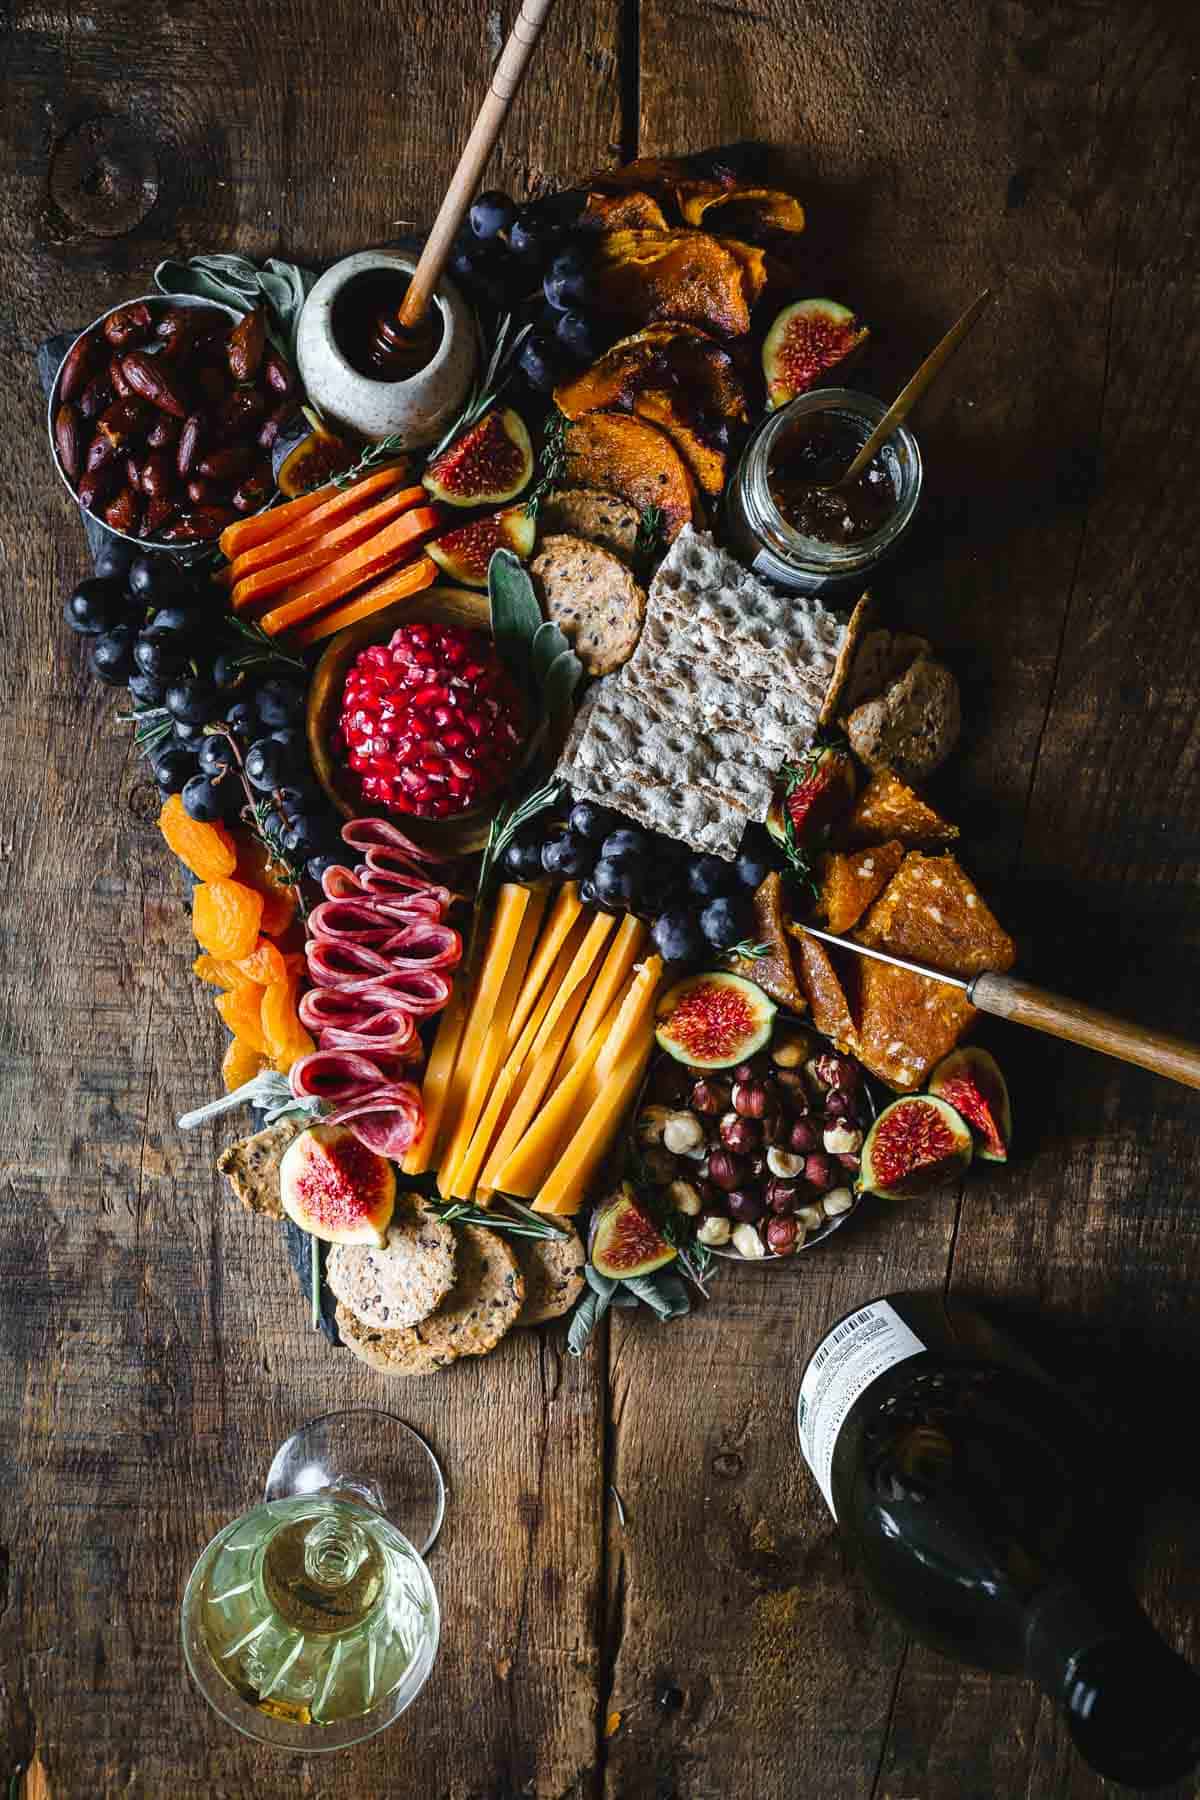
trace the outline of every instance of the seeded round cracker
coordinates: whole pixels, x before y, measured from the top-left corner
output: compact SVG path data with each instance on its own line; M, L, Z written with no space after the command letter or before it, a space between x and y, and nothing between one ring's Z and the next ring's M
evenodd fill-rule
M557 1234L552 1238L523 1238L515 1240L513 1247L525 1281L525 1299L516 1323L519 1327L532 1326L566 1314L578 1297L584 1285L585 1250L578 1234L572 1230L569 1235Z
M415 1328L424 1346L448 1361L460 1356L486 1355L511 1328L520 1312L526 1285L511 1247L496 1232L486 1227L459 1226L457 1278L453 1289L438 1311Z
M646 595L622 561L611 552L572 534L552 534L543 538L541 548L530 569L541 590L547 618L558 624L572 644L588 674L608 674L628 660L636 646L645 614Z
M629 562L635 557L640 519L638 511L631 503L613 494L582 488L565 488L556 491L542 502L538 523L544 534L568 534L595 543Z
M452 1227L438 1219L419 1199L410 1208L398 1209L388 1230L386 1247L356 1244L336 1246L329 1255L325 1275L332 1292L365 1324L386 1329L414 1326L431 1315L453 1287L456 1269L456 1238Z
M342 1344L358 1359L386 1376L407 1377L433 1373L455 1359L455 1355L434 1349L422 1342L415 1328L383 1329L365 1324L343 1303L339 1303L334 1314Z

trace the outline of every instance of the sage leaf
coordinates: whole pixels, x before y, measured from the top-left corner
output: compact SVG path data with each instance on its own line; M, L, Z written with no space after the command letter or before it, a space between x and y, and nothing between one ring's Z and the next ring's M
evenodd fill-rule
M525 685L530 685L533 673L531 652L532 640L543 622L541 611L530 577L514 553L505 549L497 549L489 562L488 583L492 633L497 651L515 677Z
M559 626L554 621L545 621L536 630L531 641L531 658L535 677L542 682L557 657L571 649L569 641Z
M568 1353L577 1358L582 1356L593 1331L608 1307L608 1299L591 1290L581 1298L574 1311L568 1331L567 1342Z
M555 658L541 683L541 697L547 715L553 717L566 710L583 675L583 665L572 649L568 648Z

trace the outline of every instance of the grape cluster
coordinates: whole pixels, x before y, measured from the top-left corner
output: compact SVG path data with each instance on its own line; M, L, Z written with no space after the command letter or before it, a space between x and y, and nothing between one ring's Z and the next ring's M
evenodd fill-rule
M576 367L593 361L604 347L604 330L590 309L592 238L577 229L583 196L575 189L518 208L509 196L495 190L479 195L470 210L470 235L458 245L449 268L476 305L492 311L518 314L533 326L519 353L518 370L530 391L544 395Z
M749 837L735 862L691 851L666 836L634 826L618 814L589 800L578 800L564 819L547 824L541 815L508 846L501 861L507 878L526 883L547 876L578 881L584 903L611 912L629 911L651 920L654 945L666 961L682 964L698 962L715 950L727 951L753 937L752 895L774 865L765 832L759 841Z
M338 824L311 772L304 728L305 690L265 648L262 655L231 635L222 617L214 615L212 587L206 573L188 572L167 555L141 555L131 560L127 547L115 542L101 550L94 575L80 582L65 602L64 615L69 628L90 641L90 669L106 685L128 688L138 722L153 745L150 762L161 795L179 793L188 815L201 821L233 820L248 806L242 774L262 806L261 828L291 860L307 863L315 879L338 849Z

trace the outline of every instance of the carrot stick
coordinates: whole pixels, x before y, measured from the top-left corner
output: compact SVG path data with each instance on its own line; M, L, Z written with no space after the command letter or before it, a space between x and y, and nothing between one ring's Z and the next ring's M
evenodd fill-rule
M330 563L403 513L427 498L425 490L419 485L386 494L383 499L341 520L338 524L301 545L282 552L280 557L246 575L241 572L241 558L233 566L235 584L231 595L234 611L256 608L280 591ZM271 540L267 545L261 546L257 554L274 548L279 540Z
M322 640L394 602L419 592L431 585L439 576L439 568L432 558L421 556L354 597L344 604L326 612L289 634L289 643L301 649Z
M412 559L419 540L436 530L440 518L436 508L420 507L407 511L363 543L300 582L285 589L280 602L260 619L263 630L272 634L293 627L322 611L325 607L350 596L358 588L395 565Z
M322 508L321 530L348 511L356 510L369 498L406 479L408 475L408 464L400 463L387 467L346 488L338 489L331 483L267 511L229 525L221 534L219 542L223 554L232 561L245 551L271 539Z
M231 577L229 585L235 585L247 576L294 556L302 549L318 541L324 542L333 530L376 511L383 502L376 493L363 494L364 482L347 491L359 497L359 504L348 513L344 507L339 514L331 515L323 508L307 515L274 537L239 555L226 573ZM425 498L425 489L418 487L407 487L400 490L400 495L407 496L407 504L416 504ZM399 497L389 490L384 498Z

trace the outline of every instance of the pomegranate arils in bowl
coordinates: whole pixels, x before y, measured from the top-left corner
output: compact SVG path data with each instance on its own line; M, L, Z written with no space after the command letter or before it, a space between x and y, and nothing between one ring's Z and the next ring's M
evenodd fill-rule
M359 779L363 799L391 811L426 818L442 818L472 810L507 777L519 755L524 730L524 710L520 691L483 632L418 622L397 629L388 644L369 647L354 658L345 680L336 744Z

